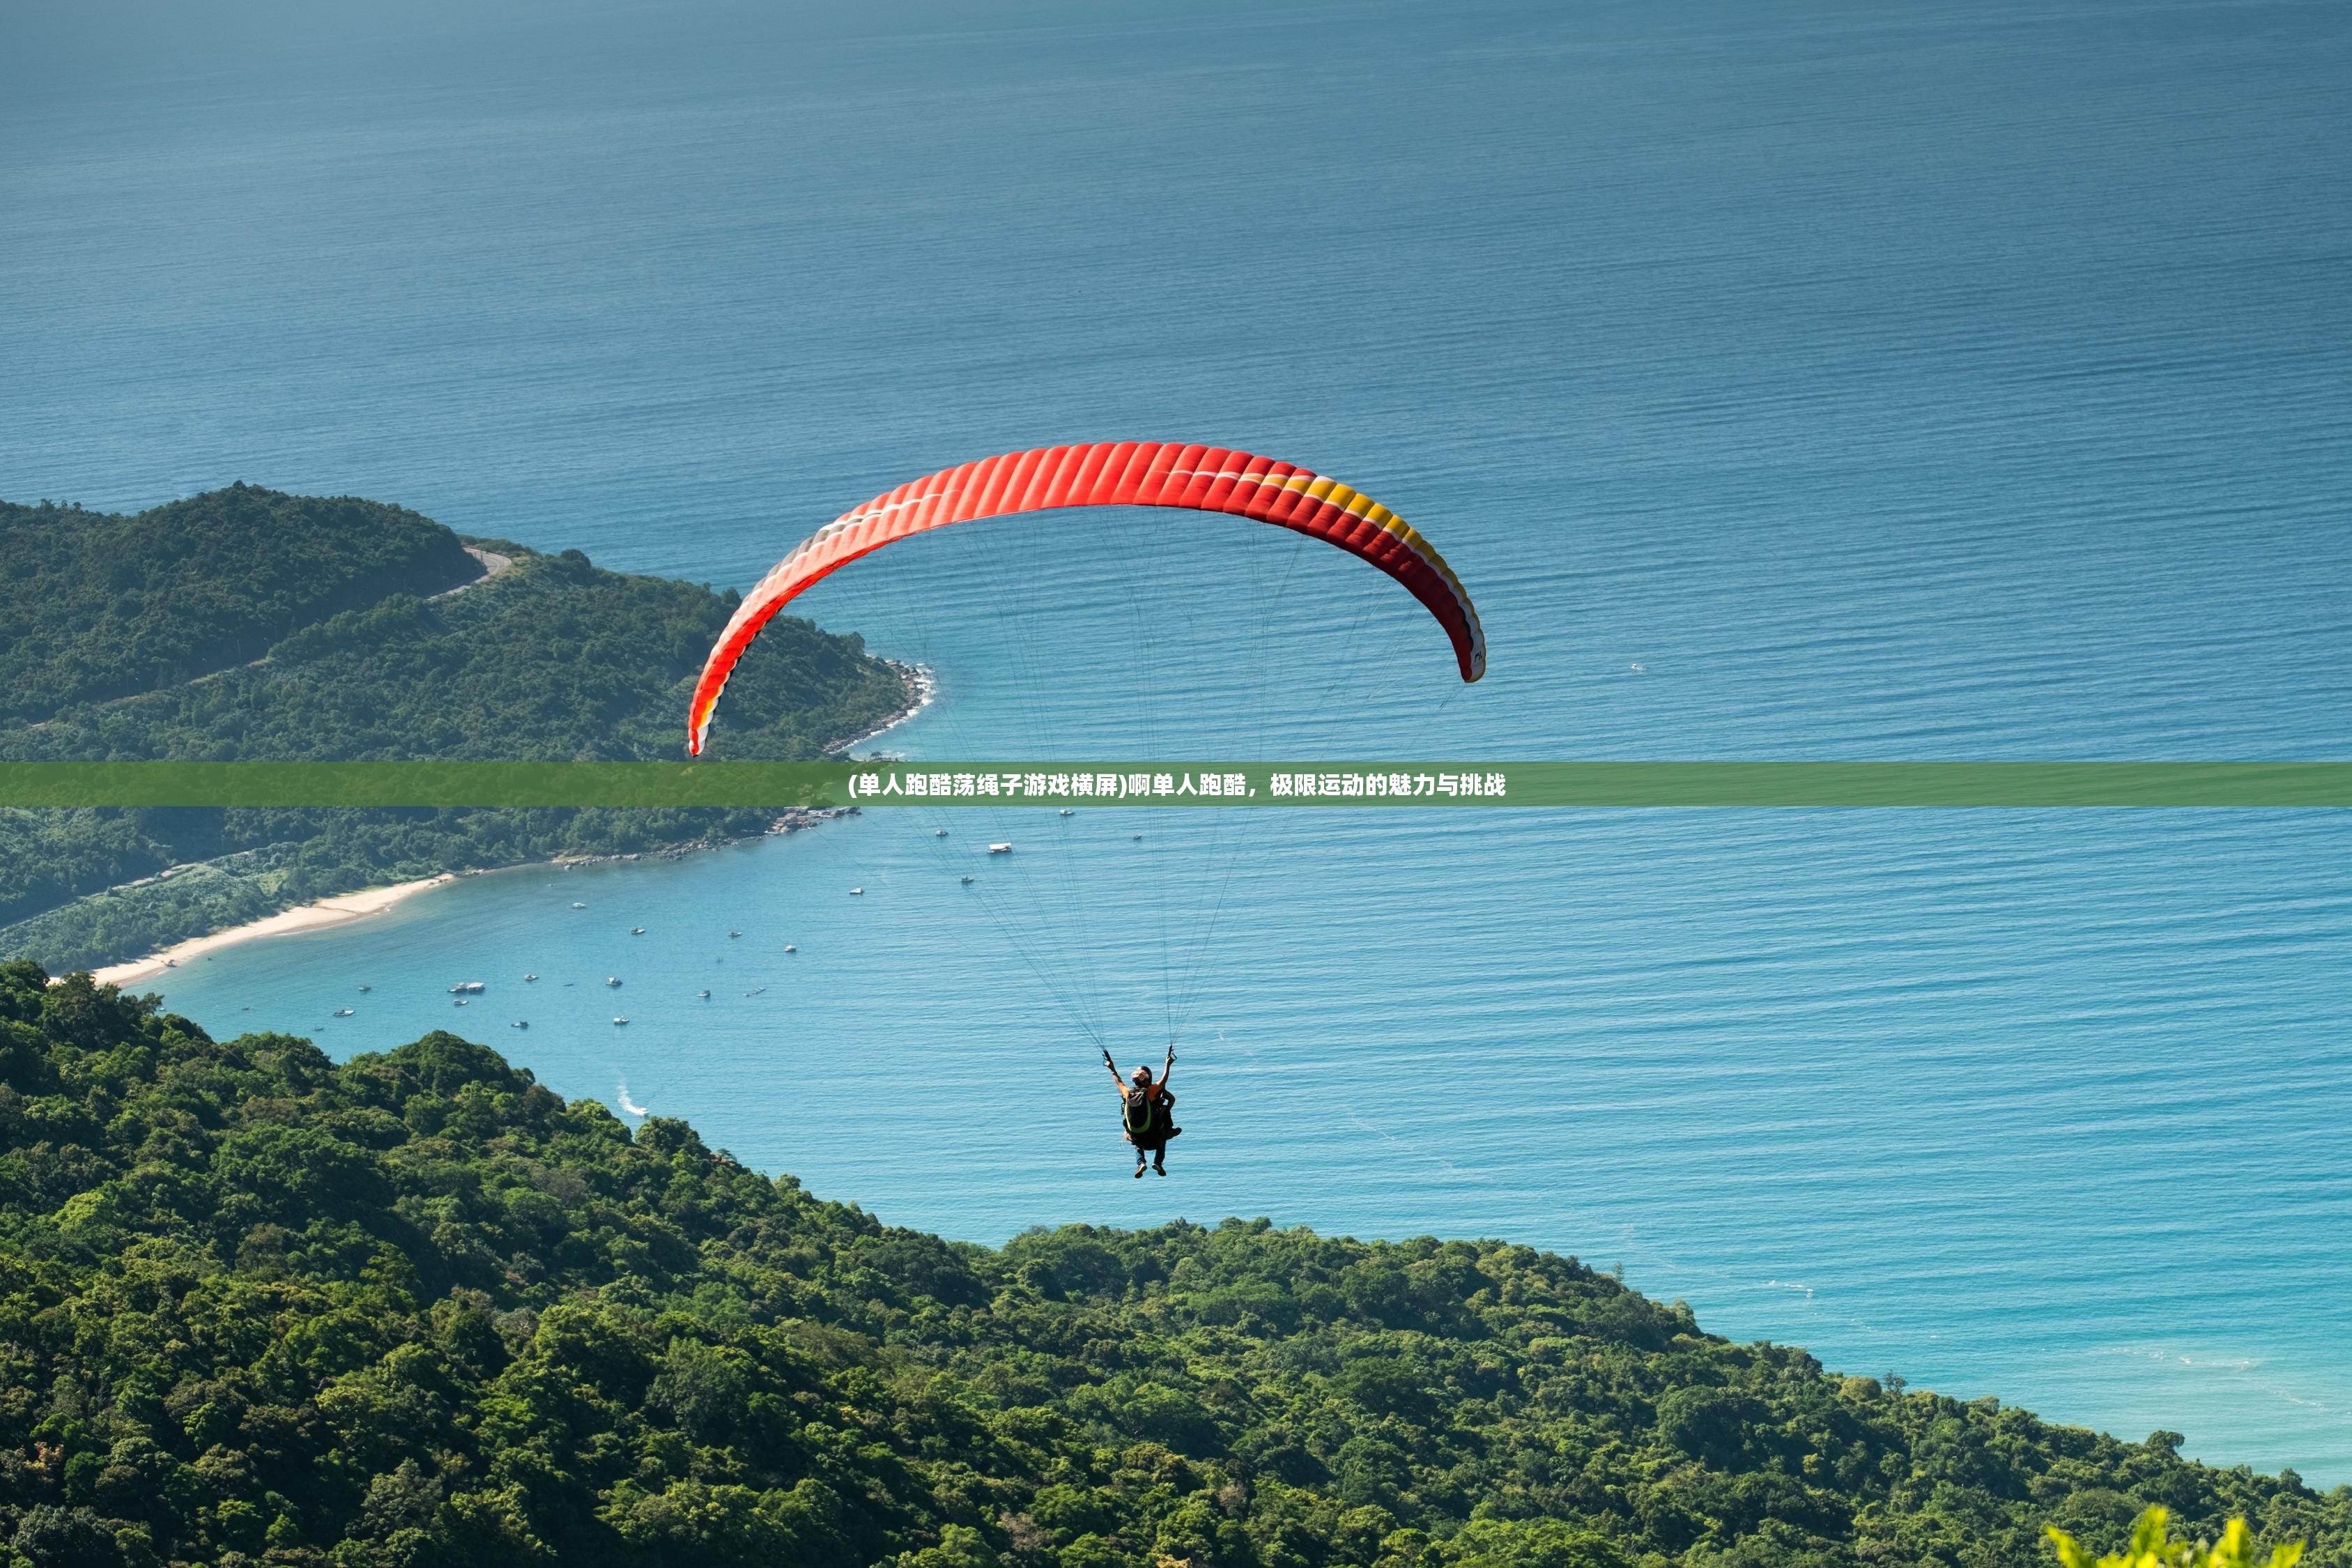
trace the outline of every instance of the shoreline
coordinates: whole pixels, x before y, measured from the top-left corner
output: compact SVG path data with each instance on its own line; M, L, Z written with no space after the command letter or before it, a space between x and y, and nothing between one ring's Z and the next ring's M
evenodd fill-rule
M872 729L825 749L825 755L847 758L853 748L872 741L917 717L936 700L938 687L936 677L929 667L885 658L880 660L899 675L910 693L910 703Z
M95 984L122 986L161 975L184 962L250 940L332 927L383 912L417 894L457 879L454 872L436 877L339 895L292 908L246 924L182 942L147 957L95 970L90 976Z
M153 954L90 972L94 984L123 986L161 976L184 963L247 941L330 928L385 911L415 895L456 880L459 875L494 874L488 870L443 873L435 877L321 899L238 926L184 941ZM927 667L885 659L905 682L910 694L909 704L867 731L827 750L840 756L919 715L937 698L937 680ZM707 842L619 855L565 858L494 868L509 871L529 864L560 868L646 858L677 858L698 849L719 847L721 843ZM787 809L767 830L770 836L803 830L839 816L856 815L856 807Z

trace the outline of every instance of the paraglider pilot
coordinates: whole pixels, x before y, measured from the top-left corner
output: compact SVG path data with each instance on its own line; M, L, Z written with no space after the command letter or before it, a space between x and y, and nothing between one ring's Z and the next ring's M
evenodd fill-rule
M1164 1162L1167 1142L1183 1130L1172 1124L1173 1096L1166 1087L1176 1056L1171 1045L1156 1082L1149 1067L1139 1064L1127 1079L1121 1079L1116 1064L1107 1048L1103 1058L1121 1098L1124 1137L1137 1151L1137 1163L1133 1174L1139 1180L1145 1173L1147 1160L1159 1175L1167 1174Z

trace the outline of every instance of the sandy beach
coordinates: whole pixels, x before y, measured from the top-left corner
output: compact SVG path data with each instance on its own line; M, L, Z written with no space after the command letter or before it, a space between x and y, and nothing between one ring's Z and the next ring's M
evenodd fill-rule
M226 947L257 939L325 928L379 913L415 894L454 879L454 873L324 899L237 927L186 941L149 957L93 971L93 979L100 984L129 985L161 975L172 968ZM937 683L928 668L889 661L909 688L909 703L878 726L835 748L836 755L872 740L920 713L936 698ZM492 557L489 575L496 575L505 557Z
M455 879L446 875L341 895L286 910L245 925L185 941L150 957L94 971L93 979L99 984L124 986L160 975L171 968L215 951L250 940L338 925L381 912L415 894Z

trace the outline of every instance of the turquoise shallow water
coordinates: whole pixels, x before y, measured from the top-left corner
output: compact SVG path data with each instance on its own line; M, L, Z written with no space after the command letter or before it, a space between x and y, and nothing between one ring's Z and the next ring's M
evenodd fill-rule
M925 756L1091 752L1613 757L2346 757L2352 419L2352 21L2338 6L2252 5L1162 7L428 9L392 21L325 8L15 16L0 64L0 494L135 507L234 479L399 500L463 529L739 585L842 506L940 463L1041 441L1135 434L1236 441L1342 475L1424 527L1479 594L1495 673L1459 691L1440 638L1370 573L1234 526L1153 547L1122 513L931 542L824 584L809 611L939 668L942 700L886 743ZM2189 1452L2352 1481L2352 1264L2345 1257L2352 821L2326 813L1542 813L1284 815L1234 827L1170 815L865 819L683 860L474 878L352 928L227 951L163 989L208 1026L297 1028L346 1052L458 1024L561 1089L690 1116L717 1143L903 1223L991 1240L1031 1223L1255 1214L1359 1234L1500 1233L1612 1264L1727 1333L1801 1341L1829 1362L2123 1430L2183 1429ZM1009 923L1129 1056L1187 999L1183 1137L1168 1182L1128 1180L1084 1031L1005 940Z

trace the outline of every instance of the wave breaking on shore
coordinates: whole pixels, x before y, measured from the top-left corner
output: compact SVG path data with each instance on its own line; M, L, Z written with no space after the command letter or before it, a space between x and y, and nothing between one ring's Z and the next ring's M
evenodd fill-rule
M442 873L431 878L331 897L285 910L245 924L185 940L152 954L92 971L94 984L125 986L158 977L184 963L247 941L328 928L383 911L416 894L456 880L458 876L521 868L518 866ZM842 755L914 719L937 699L935 674L925 665L884 659L907 686L908 703L867 731L828 748L828 754ZM572 867L617 860L679 857L697 849L717 847L724 841L716 840L663 849L600 856L560 857L551 861L521 863ZM793 808L782 813L767 830L772 835L803 830L837 816L855 814L856 808Z
M856 747L875 740L917 717L936 700L938 689L936 675L928 666L887 658L880 660L898 675L908 689L908 703L868 731L826 748L826 755L845 756Z

